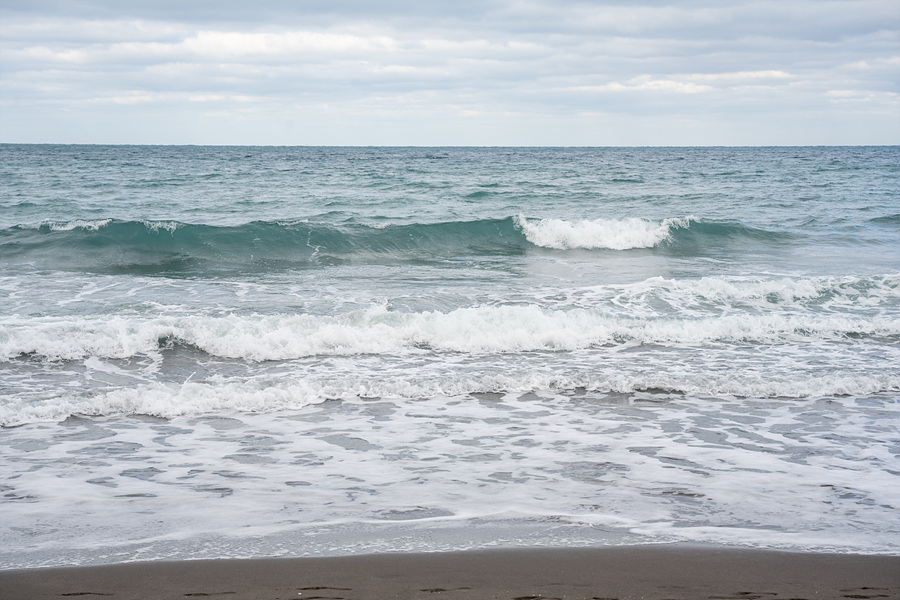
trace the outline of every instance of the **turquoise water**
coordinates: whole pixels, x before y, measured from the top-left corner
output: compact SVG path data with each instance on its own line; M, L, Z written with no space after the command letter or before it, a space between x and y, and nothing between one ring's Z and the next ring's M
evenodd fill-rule
M3 566L104 562L148 558L328 554L391 550L433 550L490 545L563 545L682 540L803 549L897 553L900 435L900 152L899 148L312 148L65 146L0 145L0 454L8 469L1 481Z

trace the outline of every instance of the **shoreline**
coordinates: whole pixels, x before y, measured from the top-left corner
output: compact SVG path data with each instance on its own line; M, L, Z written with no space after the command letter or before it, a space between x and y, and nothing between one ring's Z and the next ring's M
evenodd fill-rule
M900 597L900 556L808 553L677 544L673 545L615 546L584 548L512 548L440 553L396 553L331 557L163 561L78 567L58 567L0 571L0 596L8 600L74 597L147 600L204 597L231 599L337 599L428 598L439 600L505 598L516 600L547 598L623 600L635 598L663 600L716 599L831 599Z

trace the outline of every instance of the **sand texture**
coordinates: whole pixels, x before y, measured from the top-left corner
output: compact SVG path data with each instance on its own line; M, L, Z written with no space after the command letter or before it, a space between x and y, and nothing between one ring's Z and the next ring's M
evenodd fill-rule
M228 600L425 599L432 600L487 599L531 600L556 598L600 600L652 599L779 600L877 599L900 598L900 557L797 553L675 546L644 546L582 549L489 550L439 554L395 554L326 558L226 560L135 563L105 566L39 569L0 572L0 597L8 600L54 598L137 600L204 598Z

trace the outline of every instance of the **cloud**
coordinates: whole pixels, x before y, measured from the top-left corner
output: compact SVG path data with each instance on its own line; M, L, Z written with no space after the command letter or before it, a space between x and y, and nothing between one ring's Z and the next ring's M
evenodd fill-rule
M760 70L756 71L743 71L719 73L697 73L685 75L685 78L690 80L697 81L719 82L723 81L733 83L752 81L789 79L793 76L786 72L781 70Z
M4 30L0 43L0 141L77 141L85 129L73 119L101 123L95 139L126 141L115 136L132 135L142 140L183 142L225 139L231 130L234 143L330 143L327 133L313 136L312 131L337 131L353 120L359 128L359 141L392 132L382 143L426 143L429 131L438 145L446 139L481 140L487 131L502 136L492 143L514 143L533 131L533 143L582 143L588 132L622 132L616 143L670 143L685 131L665 123L692 123L690 140L713 139L722 131L750 131L752 136L724 138L718 143L748 143L768 132L775 139L820 139L823 121L842 122L849 110L855 111L854 126L834 127L834 131L859 131L858 140L898 141L900 126L884 126L884 113L895 110L900 78L900 19L892 0L842 0L782 2L751 0L727 3L704 1L626 3L526 0L445 3L334 1L193 2L0 0ZM260 115L256 134L229 128L227 111ZM629 141L625 122L653 124L658 133ZM280 122L309 123L294 129L289 139ZM122 112L100 113L102 105Z
M176 46L173 50L179 54L183 53L208 59L227 60L246 58L270 57L285 59L297 58L301 55L312 53L319 54L345 54L356 56L366 53L395 49L396 42L388 36L366 36L304 31L294 31L282 33L254 33L201 31Z
M655 79L650 75L642 75L631 79L625 83L613 82L607 84L592 86L578 86L571 89L575 91L596 92L620 92L643 91L667 93L692 94L712 91L714 87L669 79Z

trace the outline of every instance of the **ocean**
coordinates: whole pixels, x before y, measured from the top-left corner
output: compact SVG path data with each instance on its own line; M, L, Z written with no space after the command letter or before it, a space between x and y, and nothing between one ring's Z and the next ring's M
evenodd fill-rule
M586 546L681 542L795 550L899 554L900 540L900 147L651 148L417 148L76 146L6 144L0 155L0 568L225 557L317 556L515 546Z

